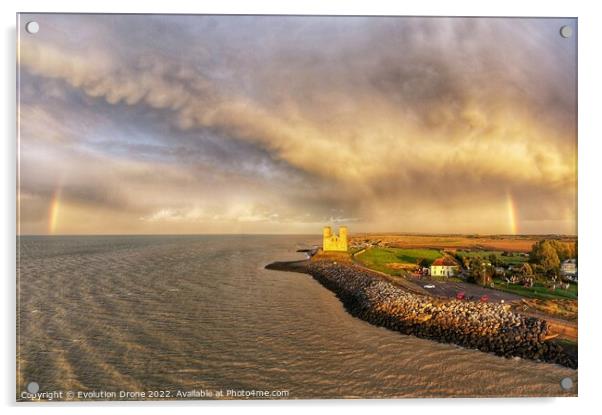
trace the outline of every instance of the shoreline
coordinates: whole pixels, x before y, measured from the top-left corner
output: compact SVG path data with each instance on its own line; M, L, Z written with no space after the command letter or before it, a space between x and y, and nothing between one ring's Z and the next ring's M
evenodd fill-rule
M326 288L335 293L350 314L374 325L384 327L404 334L478 350L509 358L517 357L557 364L577 370L577 358L557 343L548 339L550 325L543 319L514 312L508 304L483 303L450 299L445 300L410 291L371 271L346 261L335 261L331 258L320 259L314 256L312 259L273 262L265 266L265 269L309 274Z

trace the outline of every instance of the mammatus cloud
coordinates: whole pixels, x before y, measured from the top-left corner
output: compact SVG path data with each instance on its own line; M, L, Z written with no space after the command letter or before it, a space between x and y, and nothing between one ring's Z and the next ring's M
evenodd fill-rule
M516 206L519 231L575 233L576 161L575 44L556 35L562 20L507 19L240 17L162 17L43 16L47 37L21 37L19 65L32 90L21 101L23 194L39 199L40 211L58 179L48 177L56 162L65 162L61 180L66 202L82 217L95 208L117 211L125 219L113 232L210 231L311 232L320 222L352 219L361 231L508 232L508 194ZM88 49L63 35L65 28L84 32L90 41ZM79 232L83 225L65 215L64 231ZM43 214L32 215L31 232L41 232ZM43 105L31 103L31 95L47 94ZM152 32L161 29L161 39L154 42ZM126 29L137 36L124 36Z

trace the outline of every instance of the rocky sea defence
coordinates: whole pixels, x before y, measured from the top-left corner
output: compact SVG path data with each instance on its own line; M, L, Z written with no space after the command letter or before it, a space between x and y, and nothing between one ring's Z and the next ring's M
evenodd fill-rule
M565 352L561 346L546 339L550 336L548 324L545 320L524 316L511 310L511 306L507 304L478 302L461 300L444 300L410 292L381 277L377 274L351 263L338 263L334 260L313 260L271 264L266 268L309 273L324 286L336 294L350 314L370 323L406 334L441 342L450 343L506 357L518 357L554 363L573 368L577 368L577 359Z

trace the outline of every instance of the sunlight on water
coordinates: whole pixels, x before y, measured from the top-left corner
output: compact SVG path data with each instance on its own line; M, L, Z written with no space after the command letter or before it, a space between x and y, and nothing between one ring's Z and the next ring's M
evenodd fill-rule
M350 316L336 297L307 275L264 270L265 263L304 257L295 249L320 242L318 237L298 236L143 236L139 237L21 237L20 242L18 336L18 394L30 381L37 381L41 391L60 390L230 389L289 390L291 398L494 396L556 396L566 394L560 387L560 380L568 375L577 381L577 372L563 367L522 360L506 359L475 351L406 336L371 325Z

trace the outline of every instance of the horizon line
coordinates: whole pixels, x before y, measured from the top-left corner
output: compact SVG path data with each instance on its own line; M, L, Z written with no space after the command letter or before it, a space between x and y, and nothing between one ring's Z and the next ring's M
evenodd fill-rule
M321 233L100 233L96 234L92 233L50 234L45 234L25 233L23 234L16 234L16 237L25 236L43 236L47 237L56 236L146 236L285 236L290 235L321 236ZM354 237L365 235L377 235L381 236L390 235L397 235L401 236L405 235L424 236L479 236L483 237L492 236L516 237L537 236L535 237L548 236L573 237L577 238L578 234L550 233L531 233L519 234L497 233L477 233L473 232L461 233L449 233L443 232L439 233L427 232L355 232L348 235Z

